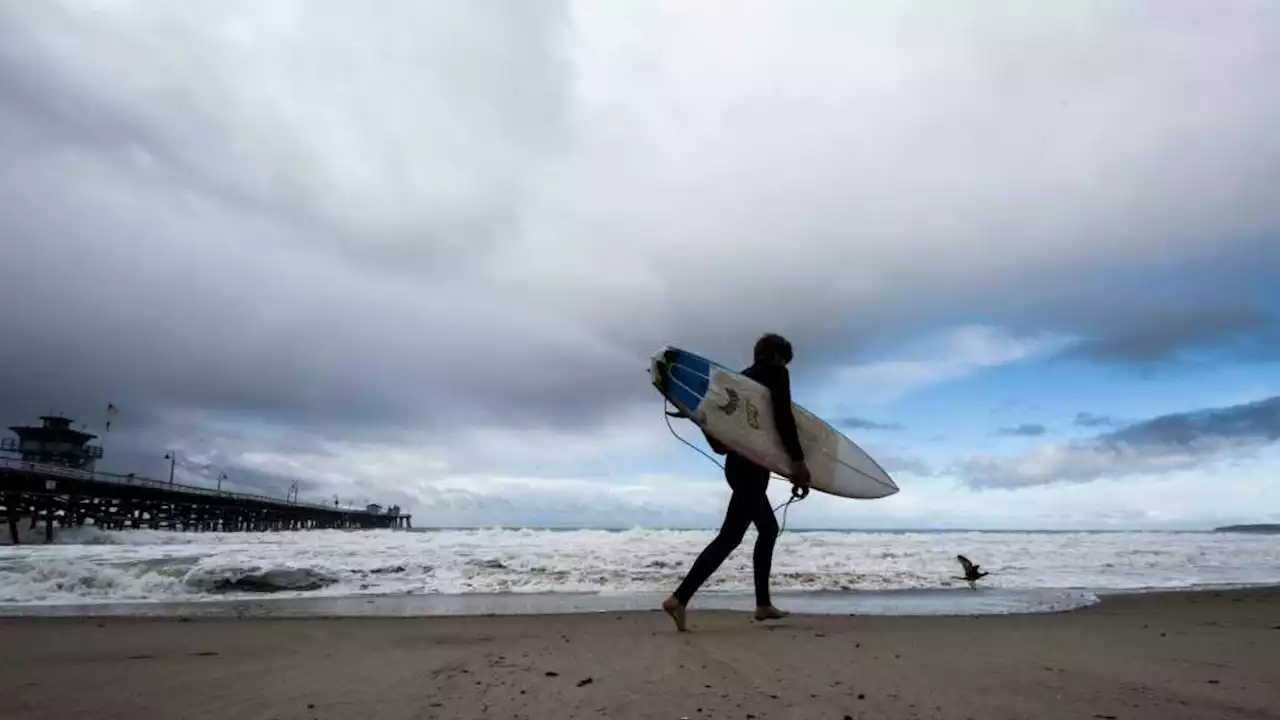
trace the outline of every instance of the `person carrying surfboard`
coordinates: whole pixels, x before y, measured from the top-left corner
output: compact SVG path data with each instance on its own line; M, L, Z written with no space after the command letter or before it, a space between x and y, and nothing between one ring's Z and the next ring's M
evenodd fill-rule
M773 606L770 598L769 585L773 551L779 527L767 494L770 471L725 447L708 435L713 451L726 456L724 475L732 491L722 526L717 535L702 551L672 596L663 602L662 607L673 619L679 631L686 631L686 608L693 595L741 542L749 525L755 524L758 535L753 552L753 569L756 603L755 618L760 621L785 617L790 614ZM764 385L770 393L774 424L782 444L793 463L791 482L797 486L801 497L807 494L810 478L793 415L789 372L787 366L793 358L791 343L778 334L768 333L759 338L754 347L753 364L741 373Z

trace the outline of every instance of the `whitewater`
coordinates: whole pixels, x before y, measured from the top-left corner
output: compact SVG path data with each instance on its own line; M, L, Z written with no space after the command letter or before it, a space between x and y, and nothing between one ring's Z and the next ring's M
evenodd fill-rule
M248 600L358 599L373 606L387 598L451 598L455 601L518 597L644 598L643 604L672 590L714 531L648 529L612 530L479 529L408 531L317 531L258 533L184 533L144 530L111 532L85 527L61 531L58 543L0 547L0 608L9 614L46 607L211 603ZM1097 593L1280 584L1280 545L1274 536L1223 533L1089 532L928 532L788 531L778 541L773 570L773 589L794 598L857 597L935 598L931 605L971 611L962 604L1004 598L986 609L1029 610L1087 605ZM750 598L752 531L698 597ZM974 594L960 579L956 554L964 554L990 572ZM503 606L472 602L472 608Z

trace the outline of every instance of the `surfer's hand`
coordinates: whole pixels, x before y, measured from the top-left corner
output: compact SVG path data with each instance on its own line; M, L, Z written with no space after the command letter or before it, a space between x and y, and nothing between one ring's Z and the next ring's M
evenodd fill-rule
M807 465L802 461L794 464L792 475L790 479L793 484L791 494L793 501L803 500L809 493L810 489L811 477Z

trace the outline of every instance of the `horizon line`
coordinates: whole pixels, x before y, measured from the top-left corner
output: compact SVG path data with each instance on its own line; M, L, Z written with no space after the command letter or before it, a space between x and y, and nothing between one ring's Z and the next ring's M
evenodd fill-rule
M1233 523L1229 524L1193 528L1111 527L1028 528L1011 527L991 528L963 527L810 527L786 528L791 532L801 532L930 533L963 532L1032 533L1067 533L1080 532L1089 533L1120 532L1143 533L1210 533L1225 528L1271 525L1268 523ZM719 527L707 526L614 525L555 525L520 523L492 523L464 525L416 525L408 531L473 530L555 530L559 531L590 530L618 532L630 530L657 530L716 531Z

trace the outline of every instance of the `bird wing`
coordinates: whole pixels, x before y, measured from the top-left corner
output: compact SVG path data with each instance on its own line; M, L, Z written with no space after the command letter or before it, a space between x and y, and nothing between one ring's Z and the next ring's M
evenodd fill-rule
M966 575L971 574L974 570L974 566L965 556L961 555L957 555L956 557L961 564L966 574Z

